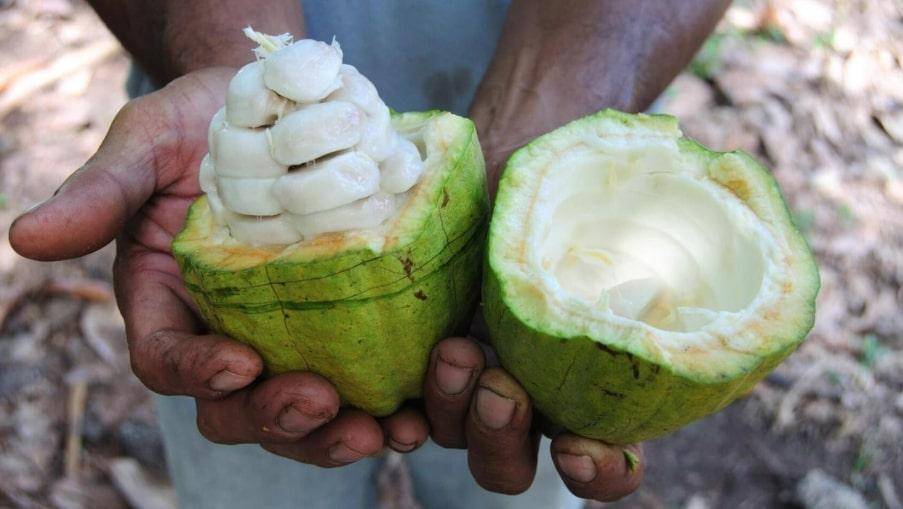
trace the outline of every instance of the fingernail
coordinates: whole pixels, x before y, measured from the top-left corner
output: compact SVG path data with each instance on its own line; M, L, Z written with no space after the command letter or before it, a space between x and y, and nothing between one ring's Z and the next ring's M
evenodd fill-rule
M236 390L245 386L250 382L249 377L244 375L239 375L228 370L222 370L212 377L209 382L209 387L214 390L223 392Z
M437 385L442 392L448 395L457 395L464 391L470 382L473 370L455 365L447 361L440 356L437 364L436 371Z
M492 429L500 429L509 424L513 417L515 409L515 401L486 388L480 388L477 394L476 407L478 417L483 424Z
M401 452L408 452L412 450L417 446L417 442L411 443L403 443L395 440L389 437L388 442L390 447L395 450Z
M596 468L594 463L590 457L586 455L579 455L564 453L558 453L557 458L558 465L564 475L577 482L586 483L593 481L597 474Z
M351 463L361 459L362 455L361 453L350 448L343 443L337 443L328 450L328 457L332 460L338 463Z
M326 419L314 417L306 415L291 405L283 409L277 420L279 426L285 431L292 433L305 433L309 432L323 424Z

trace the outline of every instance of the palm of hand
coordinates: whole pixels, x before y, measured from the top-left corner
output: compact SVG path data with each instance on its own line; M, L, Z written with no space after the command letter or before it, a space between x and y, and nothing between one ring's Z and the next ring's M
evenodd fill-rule
M123 132L131 131L128 145L110 149L133 160L128 165L132 180L140 178L151 194L133 206L138 209L117 238L117 257L114 269L117 292L131 338L145 337L161 329L196 331L200 326L191 300L182 282L178 267L171 253L171 241L182 226L188 207L200 192L197 179L199 162L207 150L206 125L221 105L231 71L197 73L174 83L160 92L132 102L120 114L114 122L108 141L114 143L113 134L121 124ZM151 315L140 312L140 307L146 308L150 297L158 307ZM137 372L144 371L139 362L133 361ZM131 183L127 180L119 185L125 190Z

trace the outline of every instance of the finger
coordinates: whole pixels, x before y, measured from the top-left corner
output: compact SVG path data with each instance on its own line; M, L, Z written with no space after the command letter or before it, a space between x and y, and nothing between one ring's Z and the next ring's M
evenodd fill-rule
M341 411L334 420L299 441L288 443L265 442L261 444L263 448L272 453L298 461L323 467L334 467L343 466L377 454L383 448L383 432L374 418L358 410L349 409Z
M438 343L432 350L430 363L424 385L424 405L430 425L432 438L440 446L451 448L466 448L464 424L470 405L473 390L477 380L485 365L485 360L481 348L473 340L466 338L449 338Z
M257 441L270 440L296 440L309 434L321 426L333 420L339 412L340 398L334 386L324 378L316 374L307 372L295 372L281 375L267 380L255 387L250 398L250 406L248 414L260 434Z
M262 372L262 362L252 348L227 337L216 335L204 335L198 336L175 330L163 329L132 343L130 351L132 369L141 382L154 392L165 395L183 395L211 399L219 398L231 392L249 386Z
M159 91L130 102L118 113L98 151L83 167L70 176L51 198L20 216L11 226L9 235L12 247L23 256L48 261L77 257L93 251L109 243L155 191L175 186L174 192L184 196L197 193L196 170L206 147L207 123L221 104L228 78L233 72L225 68L210 68L178 78Z
M142 100L137 100L124 107L117 116L97 153L81 168L71 175L51 198L17 218L10 228L10 244L20 255L30 258L45 261L79 257L102 247L113 239L129 219L153 193L155 186L153 159L154 141L147 138Z
M489 368L478 379L475 395L466 422L466 434L468 449L468 463L475 479L484 489L507 494L516 494L525 491L532 483L536 470L539 434L531 431L532 408L529 397L520 385L501 368Z
M565 484L577 497L606 502L615 501L628 495L638 488L643 478L645 462L641 445L615 446L570 434L563 434L552 440L551 451L554 462Z
M221 335L196 335L202 328L188 303L191 299L185 292L172 258L159 253L135 254L134 251L118 253L114 271L118 274L127 272L127 277L115 277L117 299L125 320L131 365L136 376L152 391L168 395L185 395L204 398L218 398L248 385L262 373L263 364L259 355L249 346Z
M386 445L398 452L410 452L421 446L429 438L430 427L423 413L413 408L405 408L380 421L385 434Z
M294 441L304 437L333 419L338 414L340 402L338 394L330 383L318 375L304 372L294 372L277 376L264 381L252 389L240 391L219 400L197 399L197 419L198 429L204 437L213 442L227 444Z

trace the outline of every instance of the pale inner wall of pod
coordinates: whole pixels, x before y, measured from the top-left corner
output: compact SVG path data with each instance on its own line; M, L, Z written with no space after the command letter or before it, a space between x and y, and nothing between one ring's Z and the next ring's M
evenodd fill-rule
M547 296L591 321L641 324L652 329L661 346L681 347L687 339L687 334L726 320L740 320L769 297L763 283L778 272L780 251L774 236L742 201L724 187L706 177L703 165L682 156L674 138L638 143L605 143L604 148L592 140L553 158L537 187L535 204L528 219L526 261Z
M656 158L636 155L617 158L589 151L572 153L558 161L543 181L538 195L548 197L542 212L533 214L537 264L556 290L593 307L666 330L690 332L712 321L719 312L738 312L747 307L758 294L766 267L762 238L750 211L738 199L718 186L674 166L674 158Z
M424 152L393 128L389 109L380 98L373 84L353 67L343 64L340 46L312 40L292 41L289 35L269 36L246 28L246 35L261 45L254 51L258 59L239 70L229 84L225 106L211 120L208 140L209 152L200 165L199 181L217 223L235 240L250 245L286 245L327 233L378 229L396 214L424 171Z

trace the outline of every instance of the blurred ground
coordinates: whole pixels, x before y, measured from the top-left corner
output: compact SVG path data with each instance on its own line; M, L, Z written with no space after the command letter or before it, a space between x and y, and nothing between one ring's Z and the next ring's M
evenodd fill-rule
M752 0L736 2L717 34L710 39L690 69L667 91L662 108L680 116L686 133L717 149L743 148L773 168L797 220L819 258L823 283L816 326L807 342L746 399L667 438L647 444L647 481L641 490L616 507L691 508L828 507L900 507L903 494L903 98L903 5L897 0ZM76 0L0 0L0 283L0 507L168 507L172 502L164 480L164 462L148 396L129 372L121 319L113 306L109 275L111 248L77 261L50 265L27 262L13 255L5 236L15 213L45 198L94 151L125 96L123 89L128 60L90 10ZM387 507L409 506L398 472L386 472L382 498Z

